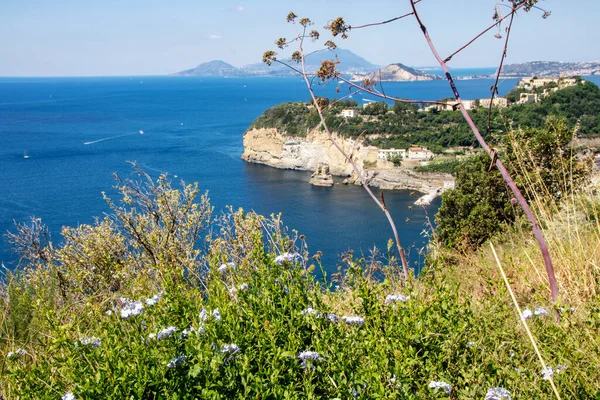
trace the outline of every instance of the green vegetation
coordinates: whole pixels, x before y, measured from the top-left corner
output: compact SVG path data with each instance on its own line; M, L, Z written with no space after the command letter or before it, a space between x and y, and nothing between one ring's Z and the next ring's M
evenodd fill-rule
M490 388L504 387L516 398L548 398L552 393L493 265L481 259L474 269L483 270L487 279L474 278L465 285L455 277L451 253L440 252L417 281L401 282L397 261L392 255L385 265L347 258L345 268L326 281L318 281L313 274L319 260L310 258L300 235L287 235L278 217L267 218L238 210L211 221L211 208L206 196L194 203L198 191L193 185L174 189L164 175L154 182L142 173L142 181L121 181L122 203L111 203L114 215L91 226L65 229L66 243L57 249L49 242L39 221L19 227L19 234L11 237L27 259L19 273L8 275L0 293L0 329L3 354L12 353L1 361L2 378L0 388L5 399L56 399L68 393L79 399L308 398L483 398ZM560 324L543 313L552 311L537 283L532 288L522 283L514 288L533 307L545 306L530 323L547 363L554 368L554 380L565 398L593 398L598 396L600 306L586 294L575 295L577 310L564 313ZM528 242L513 239L510 251L515 257L528 248ZM203 245L193 245L200 230L211 228ZM430 388L433 381L448 383L452 390ZM598 290L598 280L587 280L589 290ZM463 277L472 272L461 265L457 267ZM469 292L477 282L478 293Z
M427 165L416 166L415 170L416 172L431 173L446 173L450 174L455 175L458 167L461 163L460 159L454 158L440 158L429 161Z
M533 128L514 130L503 137L503 150L500 155L512 176L516 177L515 181L530 203L537 203L541 209L547 202L556 202L568 197L588 180L591 165L589 160L582 162L577 160L572 140L574 135L565 120L552 117L546 121L546 127L542 129ZM521 212L511 202L512 196L497 169L492 167L489 156L483 153L465 161L456 168L456 188L444 193L441 207L436 215L438 238L445 246L471 250L478 247L509 224L516 222Z
M419 106L397 103L390 109L386 103L373 103L360 110L360 117L346 119L340 115L341 109L357 107L355 102L331 102L330 107L325 110L326 121L330 129L346 137L357 137L362 135L367 143L383 148L407 148L413 144L426 146L436 153L443 153L445 148L456 146L474 146L472 133L459 111L420 111ZM544 128L547 117L552 115L566 118L570 128L578 127L577 136L592 137L600 135L600 89L591 82L583 82L575 86L560 90L545 97L542 102L523 105L516 105L503 109L494 108L492 112L492 128L490 134L494 136L501 136L505 134L509 125L513 127ZM309 109L304 103L288 103L275 106L268 110L254 122L252 127L259 128L269 127L279 129L283 134L304 136L307 130L316 128L320 122L315 109ZM482 108L468 111L483 134L487 136L487 109Z

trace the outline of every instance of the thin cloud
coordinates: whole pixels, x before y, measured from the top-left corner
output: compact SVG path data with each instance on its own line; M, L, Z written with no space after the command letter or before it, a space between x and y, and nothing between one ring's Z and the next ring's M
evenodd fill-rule
M222 37L222 35L216 34L212 33L214 34L209 34L208 37L210 39L216 40L217 39L221 39Z
M245 11L245 8L242 6L238 6L237 9L238 13L239 11L240 13Z

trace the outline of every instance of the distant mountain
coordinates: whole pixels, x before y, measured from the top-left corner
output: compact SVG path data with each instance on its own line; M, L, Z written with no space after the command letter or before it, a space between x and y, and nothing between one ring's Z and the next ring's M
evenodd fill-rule
M358 81L366 79L370 79L376 81L417 81L441 79L441 77L436 75L427 73L423 71L412 68L400 63L395 63L387 66L378 71L372 72L368 74L354 74L350 79L354 81Z
M567 62L545 61L535 61L525 63L504 65L501 76L508 77L522 77L533 76L544 77L566 75L571 76L578 75L582 76L591 75L596 75L600 74L600 62Z
M270 66L263 63L259 63L251 64L238 68L222 61L212 61L199 65L195 68L171 74L175 76L218 76L229 77L252 76L269 76L276 77L297 75L297 73L290 69L278 63L274 63ZM339 61L338 69L344 74L367 73L380 68L349 50L339 48L332 51L328 50L313 54L306 58L306 68L308 73L313 73L320 67L323 60L328 60ZM296 63L281 55L279 59L293 66L299 66Z
M170 75L177 76L212 76L229 77L242 76L243 74L239 69L223 61L217 60L212 61L200 64L194 68L172 74Z

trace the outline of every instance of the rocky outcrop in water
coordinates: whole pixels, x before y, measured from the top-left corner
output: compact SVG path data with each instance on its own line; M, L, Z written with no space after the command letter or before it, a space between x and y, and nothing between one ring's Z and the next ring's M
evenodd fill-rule
M320 163L315 171L311 177L310 184L317 186L322 186L329 187L334 185L333 177L330 172L328 164L324 163Z
M306 137L293 137L284 135L276 129L269 128L250 129L245 133L243 138L244 150L242 157L245 161L267 165L278 168L316 171L322 163L329 167L329 174L348 177L348 183L360 184L360 179L358 179L351 165L334 145L327 134L316 129L307 133ZM454 180L449 174L416 173L411 167L396 167L391 162L377 158L379 148L372 146L368 146L354 140L336 136L336 140L353 158L370 184L385 189L407 189L425 193L429 193L443 187L446 183Z

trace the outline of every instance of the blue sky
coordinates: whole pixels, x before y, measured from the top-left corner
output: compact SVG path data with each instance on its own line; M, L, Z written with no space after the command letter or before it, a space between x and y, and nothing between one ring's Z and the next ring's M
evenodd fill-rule
M292 1L272 0L169 0L0 0L0 76L60 76L159 75L190 68L202 62L219 59L238 66L260 61L263 51L275 48L273 41L282 36L293 37L297 28L284 22L289 10L312 19L325 40L329 37L321 27L329 20L341 15L353 26L383 20L406 13L409 9L409 0L296 0ZM544 0L539 4L553 13L549 19L542 19L540 10L520 14L515 23L507 63L513 63L537 60L562 61L588 61L600 59L599 46L593 30L600 11L600 0ZM348 41L336 40L338 45L351 50L374 63L382 65L398 61L413 66L435 65L414 18L408 18L398 23L352 32ZM419 9L441 54L449 54L481 29L491 23L496 0L422 0ZM491 31L479 43L453 59L452 67L479 67L497 65L503 41L494 38Z

